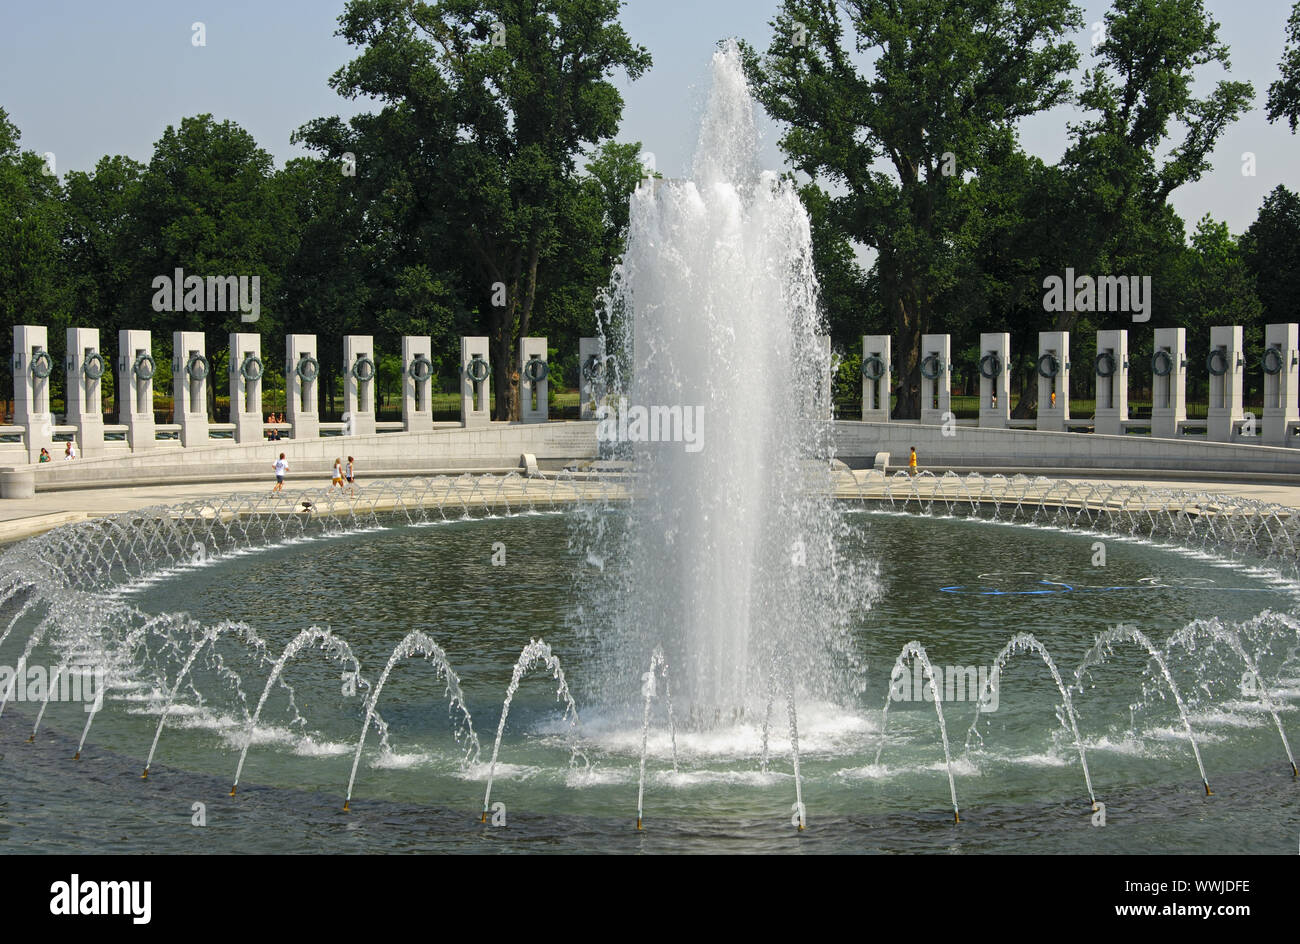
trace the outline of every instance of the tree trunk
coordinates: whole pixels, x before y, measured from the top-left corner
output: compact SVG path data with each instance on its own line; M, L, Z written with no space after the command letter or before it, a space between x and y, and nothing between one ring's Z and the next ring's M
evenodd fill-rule
M896 357L897 374L899 379L897 406L893 415L894 419L919 419L921 399L920 394L921 327L919 315L914 306L910 306L904 298L898 297L894 304L894 335L898 338L899 348Z
M492 414L494 419L500 421L508 421L516 417L518 408L516 395L517 385L512 385L511 378L515 369L510 357L511 339L506 320L502 317L493 326L493 331L490 340L490 354L493 365L493 390L495 397L495 404Z
M1036 415L1037 403L1037 386L1026 382L1023 367L1023 360L1034 333L1031 329L1027 328L1017 332L1012 331L1011 342L1011 356L1006 368L1019 385L1018 393L1019 397L1016 407L1010 413L1011 418L1020 419L1030 419Z

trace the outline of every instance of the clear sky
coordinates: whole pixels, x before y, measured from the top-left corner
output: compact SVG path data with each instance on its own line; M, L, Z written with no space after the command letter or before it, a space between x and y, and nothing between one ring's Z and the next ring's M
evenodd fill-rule
M239 122L281 163L301 152L288 143L290 132L311 118L332 114L352 115L365 106L338 98L327 85L328 76L351 57L350 47L333 35L343 0L40 0L34 3L8 2L0 12L0 102L22 133L24 148L55 155L57 173L90 169L103 154L122 153L146 162L164 127L203 111ZM641 141L665 176L681 176L692 154L711 52L717 39L735 35L766 49L777 0L629 0L621 16L630 36L653 53L654 68L635 84L619 78L627 102L620 139ZM1214 156L1215 167L1200 183L1178 190L1172 200L1190 227L1207 211L1239 232L1251 223L1264 196L1280 182L1300 190L1300 136L1292 136L1284 124L1269 125L1262 114L1267 87L1276 77L1291 0L1206 0L1232 53L1232 77L1255 83L1255 109L1225 133ZM1064 149L1068 108L1030 120L1021 130L1025 148L1051 162ZM781 167L775 130L764 122L766 164ZM1081 4L1089 24L1100 19L1108 3L1086 0ZM193 46L191 27L197 20L206 26L206 47ZM1257 176L1242 176L1242 153L1256 154ZM1085 29L1077 37L1086 62L1092 33ZM1205 71L1207 82L1221 76L1217 68Z

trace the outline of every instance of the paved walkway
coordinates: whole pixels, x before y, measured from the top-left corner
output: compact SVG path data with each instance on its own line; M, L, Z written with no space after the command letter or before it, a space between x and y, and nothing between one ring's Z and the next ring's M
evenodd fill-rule
M1090 478L1082 476L1051 476L1046 478L1048 484L1036 484L1036 477L1027 487L1027 496L1048 495L1054 483L1067 481L1079 486L1095 486L1100 493L1114 488L1136 487L1185 493L1194 496L1201 493L1282 505L1289 508L1300 509L1300 486L1247 482L1228 482L1217 480L1163 480L1153 477L1126 479L1108 478ZM854 475L860 486L861 498L885 498L885 488L891 489L896 499L903 497L908 485L891 474L884 480L878 475L860 471ZM962 495L964 489L969 492L966 476L959 476L958 481L922 475L914 481L921 498ZM990 492L1012 487L1010 478L1002 479L984 475L980 484L981 491ZM837 487L839 497L855 497L842 480Z
M210 483L67 490L39 493L32 499L0 500L0 542L11 542L86 518L108 516L161 504L177 504L206 499L223 499L233 495L256 497L269 495L271 490L246 483ZM501 479L477 480L479 486L454 486L454 479L439 480L438 488L429 490L430 500L469 498L472 505L509 503L513 507L530 503L536 507L572 501L581 495L595 493L595 489L565 476L562 488L554 488L554 475L541 479L514 478L503 484ZM1300 509L1300 486L1290 486L1214 481L1164 481L1150 476L1130 480L1071 478L1067 481L1098 486L1100 491L1125 486L1143 486L1155 489L1238 497ZM843 498L884 498L888 487L898 499L910 492L911 484L860 472L836 474L836 494ZM396 504L382 495L386 486L401 487L406 480L394 478L368 481L359 488L356 498L334 496L331 502L341 508L356 501L378 512ZM914 483L920 497L965 497L963 482L920 476ZM286 483L286 500L298 493L320 489L318 480ZM1029 485L1026 497L1047 495L1051 485ZM981 486L982 493L1001 488L1001 483L986 477ZM615 498L622 487L603 485L602 493Z

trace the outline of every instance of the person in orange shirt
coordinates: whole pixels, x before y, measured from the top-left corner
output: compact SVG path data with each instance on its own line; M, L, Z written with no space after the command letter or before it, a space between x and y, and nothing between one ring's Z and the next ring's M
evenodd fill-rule
M909 474L913 476L917 474L917 457L915 448L914 446L910 448L909 461Z

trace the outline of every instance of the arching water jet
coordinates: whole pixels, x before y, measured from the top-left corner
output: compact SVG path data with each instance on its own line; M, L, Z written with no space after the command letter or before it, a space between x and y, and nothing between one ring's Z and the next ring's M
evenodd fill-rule
M286 645L281 655L274 665L252 716L247 725L242 749L230 795L235 796L244 765L262 709L274 684L280 677L287 663L309 644L319 642L321 648L326 650L340 661L349 661L359 678L360 665L347 642L335 636L330 630L312 627L302 631Z
M1193 729L1190 722L1185 703L1163 656L1144 633L1135 627L1120 624L1101 633L1075 672L1075 689L1082 693L1082 677L1088 667L1103 660L1116 641L1131 641L1146 650L1151 658L1157 665L1175 701L1199 770L1206 795L1213 796Z
M568 720L572 731L579 723L576 705L571 695L559 660L543 640L535 639L525 646L515 664L503 703L501 716L496 733L483 804L482 822L486 823L490 808L490 800L501 743L513 698L525 673L539 662L546 666L558 683L557 698L563 699L566 705L563 717ZM572 746L570 765L574 763L579 752L575 742Z
M1257 686L1262 705L1270 713L1283 745L1294 777L1300 777L1295 758L1283 727L1279 713L1268 691L1255 659L1248 654L1237 635L1229 631L1218 619L1194 621L1173 634L1166 643L1165 651L1169 652L1176 644L1190 648L1197 636L1208 636L1214 640L1226 643L1241 660Z
M480 751L479 740L473 728L471 716L466 706L459 678L452 668L444 650L426 634L420 631L412 631L395 647L374 689L367 700L366 711L354 756L345 799L344 810L349 810L358 767L370 724L377 715L378 701L392 671L399 661L418 655L433 663L439 676L445 680L445 693L449 703L449 712L460 711L461 725L457 728L456 735L458 741L464 736L468 744L467 752L462 759L462 766L477 761Z
M1049 670L1061 696L1075 743L1090 800L1095 809L1096 801L1084 747L1078 728L1077 717L1069 691L1065 685L1053 660L1045 647L1032 634L1019 632L1002 649L995 660L994 667L986 686L986 691L982 691L966 740L966 752L969 753L972 734L977 736L977 726L986 701L985 695L998 691L1001 672L1012 655L1021 651L1032 651L1038 653Z
M887 695L882 713L880 742L873 764L878 767L885 742L889 706L893 696L893 687L896 680L900 679L906 670L905 661L910 657L919 660L923 668L925 680L929 683L934 696L933 700L940 730L955 822L960 823L960 816L955 786L950 750L942 704L942 691L924 647L916 640L905 645L899 655L891 672L890 691Z

